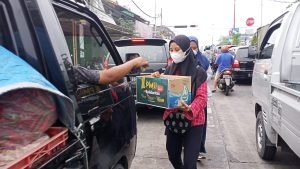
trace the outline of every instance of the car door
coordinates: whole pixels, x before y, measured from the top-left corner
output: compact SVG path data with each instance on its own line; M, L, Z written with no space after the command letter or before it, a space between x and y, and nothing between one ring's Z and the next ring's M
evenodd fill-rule
M86 82L79 82L74 74L69 74L70 79L74 79L75 86L74 90L79 111L83 119L83 122L86 126L87 141L89 148L89 160L90 168L94 168L105 169L110 168L120 161L120 159L125 158L130 162L134 158L136 139L136 118L134 101L128 84L126 78L109 85L99 85ZM54 7L63 32L65 37L66 42L70 52L70 59L73 65L78 65L93 71L101 71L104 69L105 59L111 55L113 59L114 64L118 65L120 60L116 54L115 48L113 48L111 41L107 38L106 33L97 23L94 19L73 9L69 10L69 6L58 3L54 3Z

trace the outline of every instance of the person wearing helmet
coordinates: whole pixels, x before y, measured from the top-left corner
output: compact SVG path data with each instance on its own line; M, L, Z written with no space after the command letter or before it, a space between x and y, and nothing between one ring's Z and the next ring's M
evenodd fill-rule
M226 45L225 45L221 47L221 53L217 58L215 62L218 66L217 72L216 72L214 81L213 85L213 89L212 92L216 92L217 82L220 76L221 72L222 72L226 69L230 68L234 61L234 57L229 52L229 47Z

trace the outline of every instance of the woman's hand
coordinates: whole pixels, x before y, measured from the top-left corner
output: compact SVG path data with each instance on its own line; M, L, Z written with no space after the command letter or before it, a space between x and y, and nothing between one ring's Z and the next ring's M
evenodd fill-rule
M159 78L161 74L157 71L155 72L154 72L150 75L157 78Z
M186 112L190 111L190 107L192 106L186 104L185 102L181 100L181 105L180 109L185 112Z

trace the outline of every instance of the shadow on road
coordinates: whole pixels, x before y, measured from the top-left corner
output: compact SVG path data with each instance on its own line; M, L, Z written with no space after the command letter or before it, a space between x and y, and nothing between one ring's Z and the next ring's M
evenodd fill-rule
M238 80L234 83L237 85L244 86L251 86L252 84L252 79L250 80Z
M162 119L163 114L164 110L165 109L159 108L157 108L148 106L144 106L142 107L141 107L137 109L139 111L137 111L139 119L153 119L155 120Z

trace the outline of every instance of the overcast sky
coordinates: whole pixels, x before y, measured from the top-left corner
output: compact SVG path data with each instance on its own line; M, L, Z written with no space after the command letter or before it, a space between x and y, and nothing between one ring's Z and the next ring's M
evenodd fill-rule
M212 38L216 43L221 35L228 35L229 29L233 27L233 14L234 0L156 0L157 16L160 12L161 7L163 11L162 14L163 18L162 21L163 25L173 26L176 25L198 25L198 28L173 29L176 34L194 35L198 37L202 45L212 42ZM243 33L246 29L255 29L261 25L261 0L236 0L236 27L239 27ZM287 3L281 3L270 0L263 0L262 10L263 8L262 17L262 25L266 24L270 22L282 13L286 9ZM155 0L134 0L135 3L144 11L151 16L155 16ZM117 0L120 5L129 7L127 8L154 24L154 19L152 19L143 14L130 0ZM252 16L255 20L255 24L251 27L246 27L246 19ZM161 20L157 18L157 25L160 25ZM287 1L294 1L292 0L284 0Z

